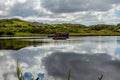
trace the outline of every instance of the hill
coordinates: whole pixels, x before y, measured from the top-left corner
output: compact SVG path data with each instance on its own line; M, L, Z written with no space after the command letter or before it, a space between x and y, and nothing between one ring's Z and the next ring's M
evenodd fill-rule
M87 26L80 24L62 23L64 24L45 24L37 22L30 22L21 20L17 18L13 18L11 19L1 19L0 22L0 36L36 36L52 34L57 32L61 32L70 33L70 35L84 35L82 36L95 35L93 36L98 35L120 35L120 24L114 25L101 24L95 25Z

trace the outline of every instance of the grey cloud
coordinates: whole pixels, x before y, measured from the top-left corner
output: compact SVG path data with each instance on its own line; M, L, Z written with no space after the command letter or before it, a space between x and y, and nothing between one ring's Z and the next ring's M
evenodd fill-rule
M10 13L11 16L19 16L26 17L36 15L38 15L38 11L36 10L34 10L34 6L32 1L28 1L24 3L17 3L11 8Z
M120 1L118 0L104 0L106 1L100 0L67 0L26 0L25 2L15 1L17 0L12 0L11 3L8 3L4 1L6 0L2 0L1 2L0 0L0 18L11 18L16 17L20 18L24 20L31 21L37 21L45 23L81 23L87 25L103 23L107 23L104 21L100 21L102 20L106 20L106 22L108 18L108 14L112 14L110 12L108 13L107 11L110 9L112 9L112 5L119 5ZM95 12L106 12L105 14L100 13L100 15L97 15L91 14ZM85 14L81 14L82 11L86 12ZM36 5L39 9L35 9ZM62 13L65 13L65 15L60 14ZM99 20L98 17L100 16L101 16ZM114 18L114 16L109 18ZM107 22L111 23L110 21ZM116 19L117 21L119 20L117 19ZM77 12L77 16L76 14ZM113 20L112 22L114 22ZM53 13L50 13L51 12ZM90 22L91 21L93 22ZM98 22L95 22L96 21Z
M119 4L120 2L119 0L113 0L115 1L111 0L104 0L106 1L100 0L93 0L95 1L91 0L50 0L52 1L46 0L40 0L42 1L41 5L48 10L55 13L67 13L72 12L87 11L92 11L90 10L95 11L106 11L110 9L111 9L113 4Z
M4 80L9 80L12 74L15 78L16 75L17 78L16 73L17 72L8 72L3 74Z
M38 17L46 15L43 11L39 9L35 9L36 6L40 7L40 1L39 0L33 1L35 0L28 0L23 3L17 1L13 3L15 4L11 6L7 5L9 6L5 6L5 0L4 2L3 0L4 3L0 3L0 9L2 12L7 13L6 15L2 15L1 13L0 18L13 17L17 16L20 17L25 17L23 18L37 16ZM7 8L9 8L9 10L4 10Z
M55 53L50 55L43 59L43 63L47 71L48 71L48 75L53 76L55 78L60 78L62 80L66 80L67 76L67 74L70 68L72 69L72 79L75 80L97 80L97 77L102 74L104 75L104 80L119 80L120 78L119 76L120 72L119 68L120 66L120 61L118 60L112 60L112 57L106 54L98 54L94 55L86 54L81 54L69 53L69 55L67 51L66 53L64 52L55 52Z
M5 8L6 7L2 4L0 4L0 10L2 10L2 12Z

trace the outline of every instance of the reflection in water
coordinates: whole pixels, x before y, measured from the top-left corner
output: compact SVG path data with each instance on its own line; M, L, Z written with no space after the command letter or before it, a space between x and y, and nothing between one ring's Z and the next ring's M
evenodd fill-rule
M33 46L42 45L44 43L41 41L37 41L39 42L33 41L27 41L20 39L0 39L0 49L7 49L11 50L9 49L16 50L17 50L24 47L28 46L32 46L33 44Z
M16 68L16 60L19 59L19 63L20 63L22 68L24 72L28 72L33 73L34 77L36 78L39 72L40 73L45 73L44 79L42 80L66 80L67 73L69 68L73 68L72 69L73 80L96 80L97 77L102 74L105 76L105 80L118 80L120 79L119 75L120 71L119 69L120 65L120 58L119 54L116 54L117 48L120 48L119 44L117 43L118 37L113 36L109 37L105 36L106 37L83 37L73 38L66 40L59 40L43 39L39 39L41 40L39 41L48 42L38 46L36 40L37 39L32 39L32 42L35 41L37 46L31 46L22 48L18 50L0 50L0 75L0 80L17 80L16 75L15 66ZM25 44L21 42L20 42L18 43Z
M44 65L48 73L48 75L54 76L56 78L62 78L60 79L64 80L66 79L66 75L69 69L71 68L72 70L72 76L73 80L98 80L95 78L99 75L103 74L105 76L105 80L113 80L120 79L119 75L120 71L119 69L120 65L120 62L117 60L112 60L112 57L107 54L98 54L94 55L86 54L79 54L63 52L56 52L48 56L43 59Z
M117 47L115 52L116 54L120 54L120 37L117 37Z

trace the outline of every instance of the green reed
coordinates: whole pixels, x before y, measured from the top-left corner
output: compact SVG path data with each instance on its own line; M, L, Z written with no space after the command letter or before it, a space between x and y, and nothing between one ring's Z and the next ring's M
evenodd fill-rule
M25 80L23 76L23 72L18 62L17 60L17 63L16 69L18 80ZM71 80L72 74L72 72L70 68L67 76L67 80ZM103 80L103 76L102 74L99 78L98 76L98 80ZM33 79L34 80L34 76Z
M19 80L25 80L23 76L23 72L17 60L16 73L17 71L17 76Z

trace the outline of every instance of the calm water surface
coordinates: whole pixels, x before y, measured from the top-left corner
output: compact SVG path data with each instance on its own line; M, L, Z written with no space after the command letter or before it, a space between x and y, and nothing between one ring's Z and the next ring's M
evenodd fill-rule
M19 37L12 37L14 38L8 37L1 37L0 40L0 80L17 80L16 73L16 62L18 58L23 71L23 73L28 72L32 73L36 79L38 73L44 73L45 75L43 79L44 80L66 80L68 71L71 67L72 71L72 80L97 80L97 77L102 74L104 75L104 80L120 80L120 75L119 77L120 71L120 37L118 36L102 36L104 37L99 36L89 37L91 36L87 37L73 37L67 40L54 40L46 38L34 37L23 37L25 38Z

